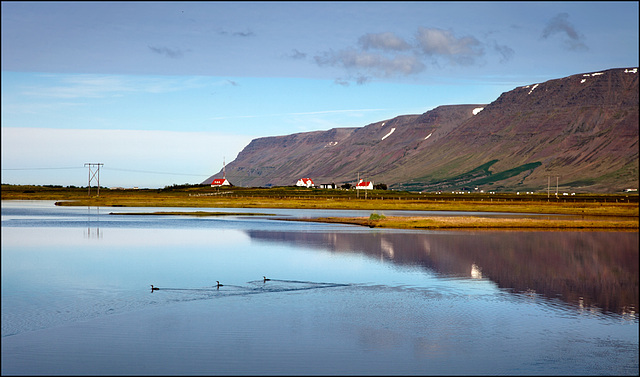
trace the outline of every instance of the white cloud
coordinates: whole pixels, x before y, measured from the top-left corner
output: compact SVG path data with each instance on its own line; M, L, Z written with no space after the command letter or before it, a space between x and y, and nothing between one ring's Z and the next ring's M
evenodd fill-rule
M372 49L393 50L398 51L407 50L411 48L409 44L401 38L390 32L384 32L375 34L369 33L364 35L360 37L358 42L364 50Z
M425 66L416 56L408 55L400 55L388 56L378 53L373 53L351 49L347 49L339 51L330 51L315 57L316 63L321 66L336 66L344 68L348 70L363 70L372 72L379 76L389 77L397 74L408 75L418 73L424 70Z
M415 34L415 39L410 43L401 37L391 32L369 33L362 35L358 40L357 47L349 47L338 50L330 50L322 52L314 56L313 60L318 66L343 68L349 73L347 78L336 79L337 84L345 86L349 85L349 81L355 81L360 84L370 81L371 76L379 78L388 78L396 76L408 76L422 73L426 68L426 62L430 60L435 66L450 65L460 65L467 66L480 64L477 59L485 56L485 47L489 47L489 51L499 56L501 64L511 60L515 53L508 45L500 44L495 40L483 42L472 36L456 37L452 31L435 28L420 27Z
M436 28L419 28L416 38L423 53L429 56L444 57L459 64L467 65L475 63L475 58L484 55L484 50L481 43L475 38L470 36L457 38L449 31Z

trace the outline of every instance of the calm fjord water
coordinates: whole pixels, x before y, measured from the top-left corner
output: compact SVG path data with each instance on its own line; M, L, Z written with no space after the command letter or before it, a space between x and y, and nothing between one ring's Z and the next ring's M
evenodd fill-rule
M173 209L57 207L51 202L2 202L2 374L296 374L511 374L638 375L638 232L400 231L330 224L277 221L279 217L348 216L368 216L370 212L260 209L209 209L215 211L268 213L276 216L189 217L167 216L115 216L109 212L147 212ZM151 292L151 283L161 289Z

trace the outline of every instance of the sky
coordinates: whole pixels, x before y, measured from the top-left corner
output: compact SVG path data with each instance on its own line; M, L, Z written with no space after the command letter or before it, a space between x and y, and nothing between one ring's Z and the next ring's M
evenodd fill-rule
M1 1L1 107L2 183L74 186L97 185L97 176L85 163L101 163L100 186L109 187L161 188L178 184L198 184L232 161L252 139L345 127L358 127L408 114L421 114L444 104L488 104L511 89L576 74L639 66L639 2L413 2L242 2L51 2Z

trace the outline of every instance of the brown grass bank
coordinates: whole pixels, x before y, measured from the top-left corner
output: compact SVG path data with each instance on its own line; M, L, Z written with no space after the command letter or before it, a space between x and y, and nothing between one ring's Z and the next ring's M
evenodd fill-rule
M324 219L324 221L341 222L349 221L354 224L381 227L439 229L481 228L594 229L638 229L638 195L620 194L582 194L566 198L549 197L545 194L519 195L514 193L494 194L474 194L462 195L374 190L365 194L347 190L327 190L290 187L268 188L242 188L234 187L222 190L208 187L173 189L112 190L102 188L98 197L96 188L91 188L91 196L86 188L72 188L2 185L2 200L56 200L56 205L73 206L138 207L242 208L343 209L377 211L396 210L523 213L577 215L585 218L577 220L550 220L517 218L509 219L466 216L425 217L413 218L406 217L378 219L371 223L369 218L333 219Z

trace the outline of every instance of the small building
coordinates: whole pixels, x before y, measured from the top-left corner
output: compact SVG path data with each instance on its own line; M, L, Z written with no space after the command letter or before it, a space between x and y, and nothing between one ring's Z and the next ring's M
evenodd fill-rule
M302 178L297 181L296 186L303 187L307 187L307 188L311 187L315 187L315 185L311 178Z
M337 187L335 183L323 183L325 184L320 184L320 188L325 189L336 189Z
M373 182L369 181L360 180L356 186L356 189L360 189L373 190Z
M214 179L211 184L211 187L230 186L231 185L229 181L225 178L221 178L217 179Z

